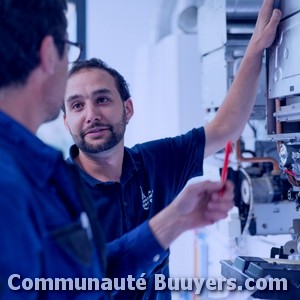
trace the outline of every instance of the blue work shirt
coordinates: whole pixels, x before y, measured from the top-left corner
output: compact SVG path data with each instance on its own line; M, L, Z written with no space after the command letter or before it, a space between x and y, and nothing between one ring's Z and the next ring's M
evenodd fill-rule
M100 280L104 277L124 277L130 274L138 278L144 271L147 275L164 260L167 254L154 238L147 222L121 238L112 242L106 247L97 216L93 214L95 202L81 199L84 191L81 179L76 169L65 162L61 153L48 146L21 125L0 111L0 247L1 251L0 260L0 299L57 299L108 299L109 295L103 291L88 291L79 289L52 291L42 289L40 285L27 290L36 279L48 279L53 280L57 278L69 279L96 278ZM150 252L143 253L150 247L154 251Z
M98 216L101 221L105 236L107 241L110 241L137 227L140 224L151 218L168 205L179 193L184 187L189 179L203 174L203 162L205 142L205 138L204 127L194 129L185 134L176 137L157 140L136 145L132 148L124 147L124 155L121 178L120 182L102 182L92 177L81 169L74 160L79 152L77 146L73 145L70 149L70 156L67 161L76 165L85 181L87 187L96 203ZM114 298L123 300L128 299L148 299L152 300L157 299L170 299L171 295L170 291L155 291L154 273L149 280L146 291L122 292L118 293ZM169 273L168 258L153 272L158 274L162 274L168 277Z

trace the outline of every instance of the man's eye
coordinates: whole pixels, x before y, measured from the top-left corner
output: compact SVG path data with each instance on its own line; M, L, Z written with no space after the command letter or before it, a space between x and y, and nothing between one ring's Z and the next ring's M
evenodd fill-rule
M104 103L108 102L108 99L104 97L100 97L96 99L97 103Z
M76 103L72 105L72 109L78 110L78 109L82 108L82 104L80 103Z

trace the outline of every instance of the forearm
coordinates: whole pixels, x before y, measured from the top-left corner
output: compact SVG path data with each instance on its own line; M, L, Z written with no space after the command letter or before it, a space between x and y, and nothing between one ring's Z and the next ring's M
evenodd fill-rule
M257 52L254 46L249 45L235 78L229 89L228 93L218 111L215 118L216 125L220 130L219 135L231 140L234 141L238 139L251 113L256 100L259 77L262 65L263 50Z
M180 216L177 216L176 211L172 212L172 206L169 206L160 212L151 219L149 223L152 232L156 239L164 249L167 249L170 245L180 234L184 232L182 224L185 223L180 221L181 220Z
M263 51L259 53L249 48L245 55L235 78L223 102L213 120L205 126L206 142L205 153L205 157L207 157L213 153L223 148L227 140L236 141L240 136L248 120L256 100L257 90L259 80L259 76L262 64Z
M216 116L216 126L221 129L219 135L234 141L238 139L248 120L256 100L258 86L262 64L263 55L266 48L270 47L274 40L277 27L281 17L281 12L277 9L273 9L273 0L265 0L259 13L255 28L236 76L229 90L227 95Z

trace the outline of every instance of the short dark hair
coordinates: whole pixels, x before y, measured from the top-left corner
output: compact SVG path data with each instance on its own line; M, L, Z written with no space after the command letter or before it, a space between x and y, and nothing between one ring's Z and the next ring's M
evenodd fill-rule
M0 50L0 88L6 87L14 84L25 84L30 73L40 63L39 52L39 48L44 37L48 35L53 36L56 47L60 58L63 58L65 46L62 41L66 38L67 22L65 13L67 9L66 0L0 0L0 41L1 45Z
M117 90L118 90L122 100L125 101L129 98L130 98L130 93L128 84L122 75L116 70L110 67L110 66L100 59L94 58L92 58L88 60L77 61L74 63L69 71L69 77L83 69L97 69L105 71L109 73L114 79L116 84Z

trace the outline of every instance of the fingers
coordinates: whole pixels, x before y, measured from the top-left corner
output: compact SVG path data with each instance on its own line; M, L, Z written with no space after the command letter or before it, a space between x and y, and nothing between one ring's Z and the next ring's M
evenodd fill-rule
M280 21L281 17L281 13L279 9L273 9L274 0L265 0L260 10L257 21L256 26L254 33L254 40L256 40L258 44L259 48L265 49L271 46L275 38L276 34L277 27Z
M221 189L221 192L217 195L212 195L212 199L219 200L217 199L222 198L222 201L227 201L225 200L229 197L231 200L233 197L234 186L233 183L230 181L226 181L228 182L223 183L223 185Z
M226 201L210 201L207 206L207 210L205 212L205 217L209 224L212 224L218 221L227 217L228 213L233 207L234 205L233 200L230 196L230 198L226 199Z
M208 181L202 181L197 183L189 184L177 197L171 204L173 210L179 215L184 222L185 229L188 229L206 226L226 217L228 212L233 207L234 189L234 184L230 181L225 182L227 183ZM219 191L224 190L222 194Z
M231 189L227 189L221 197L219 193L212 195L211 199L212 200L207 203L207 209L213 211L222 211L226 212L230 210L234 205L234 196L233 189L229 188Z
M269 20L264 29L264 33L266 36L275 37L278 24L279 24L281 18L281 14L280 10L276 9L274 10L273 11L270 20ZM270 42L267 46L267 47L271 45Z
M203 191L209 194L211 194L215 193L220 192L223 187L224 187L224 183L220 182L221 181L216 182L207 180L208 181L204 181L196 184L202 185Z
M274 6L274 0L264 0L259 12L259 17L265 18L269 21L274 11L276 11L280 13L280 10L276 8L272 7Z
M263 17L269 19L270 19L270 16L271 18L274 2L274 0L264 0L260 9L259 13L259 17Z
M209 202L207 206L208 210L214 211L227 212L231 209L233 208L234 204L231 198L226 201L213 201Z
M224 184L224 188L222 189L224 189L224 193L226 194L233 193L234 189L234 185L232 181L228 180L224 183L222 184Z
M206 223L205 221L205 226L214 224L215 223L221 220L226 218L228 216L228 212L207 212L205 213L205 217Z
M276 29L281 19L282 14L280 10L278 9L274 9L272 13L272 15L266 27L266 31L267 30L275 31L273 30Z
M189 190L189 193L194 194L194 193L200 195L200 194L205 193L209 195L214 198L217 197L215 194L220 194L221 189L222 190L224 191L222 198L226 199L229 195L233 193L234 187L233 183L229 180L224 183L220 181L214 182L215 181L206 180L208 181L203 181L191 184L186 188Z
M225 182L223 188L224 193L214 193L211 198L211 202L210 200L207 205L207 210L205 214L206 219L210 221L209 223L211 224L227 217L228 212L233 208L234 204L234 186L232 182L230 181Z

